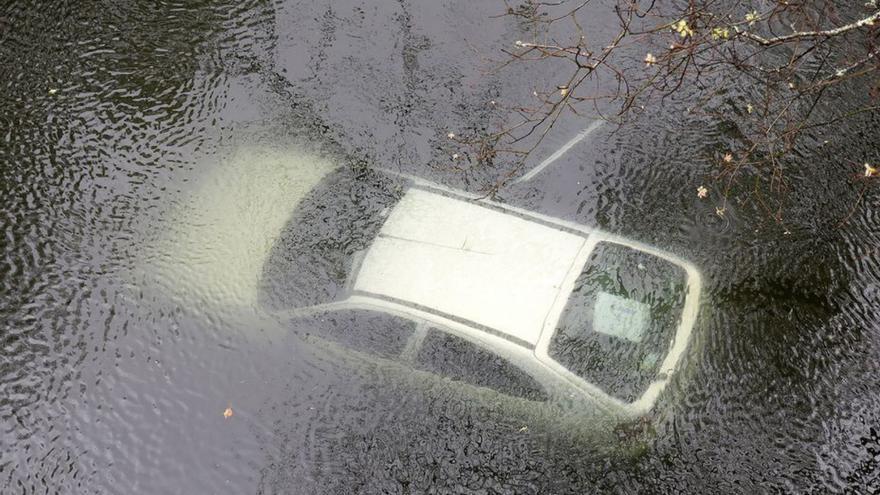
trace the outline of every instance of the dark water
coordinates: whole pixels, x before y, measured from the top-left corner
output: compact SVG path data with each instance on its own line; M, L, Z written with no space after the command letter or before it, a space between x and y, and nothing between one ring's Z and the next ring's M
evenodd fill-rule
M454 172L446 132L464 133L500 118L493 102L525 102L535 86L557 84L553 70L531 65L486 74L486 58L525 35L514 20L491 18L504 10L501 2L246 2L15 3L0 11L0 202L0 491L7 493L455 493L719 492L723 493L876 491L880 485L880 217L875 184L857 179L864 161L877 161L880 116L872 113L808 136L785 173L790 185L782 223L773 222L754 199L748 175L734 190L723 218L716 215L717 195L700 201L694 191L718 170L709 158L738 143L730 124L682 113L691 95L686 91L616 131L610 126L572 150L533 183L501 191L501 200L657 245L693 261L704 274L703 305L698 323L699 345L657 418L662 434L649 454L628 462L543 437L488 411L453 398L382 386L382 378L345 367L307 348L264 314L227 310L220 295L183 285L187 253L160 248L170 233L197 231L199 223L174 220L231 155L265 163L264 150L295 148L400 170L473 191L503 176L501 168ZM215 212L272 182L268 167L243 168L247 185L213 199ZM560 146L583 126L576 118L562 123L541 152ZM600 34L609 24L597 14L589 20ZM855 89L836 98L863 98ZM749 98L745 89L730 98Z

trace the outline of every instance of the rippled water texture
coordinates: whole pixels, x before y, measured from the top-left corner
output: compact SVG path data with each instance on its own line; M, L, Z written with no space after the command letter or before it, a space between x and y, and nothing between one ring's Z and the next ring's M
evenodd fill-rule
M694 191L716 171L708 157L740 139L732 123L706 120L681 112L691 94L667 100L620 130L608 125L572 148L534 181L500 191L499 200L659 246L693 262L704 273L702 305L686 373L674 382L653 419L660 434L649 453L627 461L561 440L439 389L408 388L369 367L352 368L306 346L283 324L260 310L255 267L262 267L299 191L329 166L378 166L425 177L456 188L478 190L506 173L502 169L453 170L446 134L497 124L498 104L522 104L536 85L557 85L552 70L530 65L489 73L487 59L523 36L524 26L498 15L504 2L254 2L108 2L97 4L17 2L0 10L0 491L7 493L581 493L595 492L740 493L862 490L880 487L880 221L877 188L855 178L862 162L878 160L876 112L809 136L787 174L791 187L782 224L772 222L750 196L750 181L736 188L723 218L715 214L716 199L699 200ZM534 161L560 147L586 125L570 118L552 133ZM614 25L599 2L585 29L599 36Z

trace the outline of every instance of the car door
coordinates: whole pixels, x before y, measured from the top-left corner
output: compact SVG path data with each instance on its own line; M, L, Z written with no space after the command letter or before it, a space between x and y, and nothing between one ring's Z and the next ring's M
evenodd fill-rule
M486 388L513 397L535 401L546 401L547 394L539 382L513 363L482 345L454 334L426 321L419 321L386 312L358 308L333 310L291 320L291 326L308 340L320 339L345 348L354 353L388 359L455 383Z
M473 341L462 337L436 326L430 327L426 324L421 330L425 333L420 339L417 348L411 346L406 357L416 369L432 373L451 381L473 386L487 388L508 396L535 401L546 401L548 397L544 387L528 373L504 357Z

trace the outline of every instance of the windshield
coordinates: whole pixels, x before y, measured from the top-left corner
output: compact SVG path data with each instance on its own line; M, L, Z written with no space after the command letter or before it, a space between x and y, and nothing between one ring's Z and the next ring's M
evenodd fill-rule
M569 300L548 350L550 357L584 379L596 385L609 394L627 402L636 400L656 377L658 369L665 357L681 317L686 292L685 271L679 266L647 253L609 242L600 242L592 252Z
M393 206L400 198L407 184L405 180L369 170L353 171L349 169L338 169L326 177L301 201L280 233L264 266L260 291L263 303L274 309L290 309L330 302L341 298L351 274L355 270L364 251L372 242Z

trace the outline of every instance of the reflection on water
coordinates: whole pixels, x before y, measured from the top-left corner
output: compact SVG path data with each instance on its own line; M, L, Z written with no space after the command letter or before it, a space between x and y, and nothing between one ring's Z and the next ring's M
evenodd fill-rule
M612 134L608 125L572 148L532 181L501 192L504 201L613 232L676 252L700 266L706 279L695 354L652 418L658 441L645 456L626 462L606 457L580 444L547 438L543 431L458 397L446 388L409 388L370 366L353 368L309 348L272 318L248 308L258 289L250 274L269 256L274 228L288 220L291 204L308 183L287 181L283 167L306 168L318 179L327 164L377 163L460 187L496 178L490 168L463 178L448 167L448 151L438 144L449 131L483 125L497 117L486 101L518 101L537 82L553 79L522 67L486 75L482 53L521 37L520 25L490 18L502 9L491 2L391 3L251 2L116 3L99 9L20 2L0 12L0 56L3 62L0 158L0 488L1 492L82 492L219 493L452 492L581 493L590 491L741 492L828 490L877 486L880 285L879 219L874 188L853 208L862 184L847 180L851 166L878 155L872 135L879 117L871 113L833 129L833 140L817 134L798 151L804 163L788 173L791 188L784 227L773 223L751 202L730 201L723 219L692 191L714 170L705 158L738 138L728 127L678 112L688 101L674 101ZM575 121L562 124L545 152L568 142L584 127ZM428 364L446 363L451 343L432 341Z

